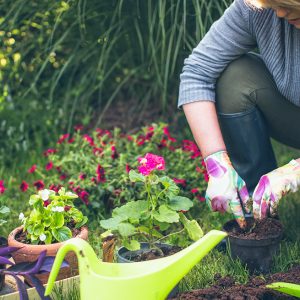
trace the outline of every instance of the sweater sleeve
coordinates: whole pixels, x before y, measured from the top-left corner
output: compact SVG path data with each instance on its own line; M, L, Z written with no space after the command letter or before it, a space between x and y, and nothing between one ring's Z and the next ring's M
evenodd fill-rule
M230 62L236 59L243 54L248 52L256 46L256 42L251 32L250 20L252 9L245 4L243 0L235 0L225 12L221 18L213 24L208 32L191 54L184 62L183 70L180 76L180 81L178 107L180 107L184 104L197 101L204 100L215 101L215 85L216 81L222 72Z

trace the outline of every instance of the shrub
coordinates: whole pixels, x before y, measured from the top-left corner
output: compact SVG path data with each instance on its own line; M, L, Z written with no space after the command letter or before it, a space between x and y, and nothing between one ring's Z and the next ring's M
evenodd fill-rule
M82 206L89 215L99 216L103 219L109 216L112 209L132 200L141 199L141 191L138 185L131 182L128 174L130 170L138 166L138 158L150 152L164 157L167 167L162 171L162 175L167 175L182 188L182 195L198 202L204 201L206 173L202 157L195 143L189 140L181 140L170 134L167 124L161 123L143 127L134 134L122 133L117 127L112 131L97 129L89 135L84 133L82 126L76 126L74 135L65 134L60 136L57 142L53 147L44 151L44 165L33 165L28 171L30 180L22 181L20 189L26 194L33 189L40 190L46 188L57 192L62 185L76 193L81 201L76 203Z

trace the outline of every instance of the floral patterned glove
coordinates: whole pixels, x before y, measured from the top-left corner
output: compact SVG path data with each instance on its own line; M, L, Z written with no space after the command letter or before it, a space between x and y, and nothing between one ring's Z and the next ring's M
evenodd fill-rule
M205 162L207 170L209 176L209 180L205 198L208 205L213 211L226 212L233 213L233 214L241 228L246 228L246 223L242 206L243 205L246 212L248 213L249 211L246 205L249 200L249 195L245 183L235 170L232 165L226 151L221 151L214 153L205 158Z
M255 189L253 195L253 210L254 218L261 219L267 217L269 213L272 216L276 215L277 211L277 207L280 199L289 192L295 192L298 190L300 183L300 164L295 160L289 161L289 163L266 174L261 177L258 184Z

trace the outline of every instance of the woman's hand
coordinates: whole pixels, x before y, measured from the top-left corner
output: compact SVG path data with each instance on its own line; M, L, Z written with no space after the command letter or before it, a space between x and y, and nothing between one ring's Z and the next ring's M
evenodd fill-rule
M214 153L205 158L205 162L207 170L209 176L209 180L205 198L208 205L213 211L226 212L232 213L241 228L246 228L246 223L243 211L243 205L246 212L250 212L246 206L249 199L249 195L244 181L237 173L233 167L226 151L220 151L215 153Z
M300 183L300 163L295 160L289 161L289 163L266 174L261 177L258 184L255 189L253 195L253 210L254 218L259 219L266 218L270 213L270 217L276 215L277 211L278 204L281 198L285 195L290 192L295 192L298 190Z

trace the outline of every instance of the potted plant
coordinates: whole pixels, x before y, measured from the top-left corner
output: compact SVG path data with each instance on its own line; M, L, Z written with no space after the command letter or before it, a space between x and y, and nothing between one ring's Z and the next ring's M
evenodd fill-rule
M73 237L77 237L87 240L88 234L87 227L83 226L87 223L87 218L74 206L73 202L78 196L70 192L66 192L63 187L57 192L45 189L40 191L36 194L32 195L29 200L29 204L32 208L29 216L25 217L23 213L20 213L19 218L23 225L15 229L9 234L8 241L9 246L17 247L20 249L12 253L13 258L16 263L27 262L31 262L36 261L42 251L46 250L47 256L55 256L58 250L61 246L63 242ZM70 267L62 268L57 280L60 280L77 274L78 270L76 257L74 253L69 253L66 259ZM42 274L37 276L43 283L47 283L48 274Z
M134 184L139 186L143 199L128 202L122 206L114 209L111 218L100 221L101 227L108 230L101 236L105 237L111 234L116 235L122 247L118 250L117 257L122 261L131 260L137 260L137 255L145 252L158 257L165 256L164 252L169 251L169 247L161 244L160 242L174 235L187 233L190 239L197 240L203 235L201 228L195 220L190 220L185 216L183 212L187 212L193 205L192 201L186 197L179 196L180 189L172 179L167 176L158 176L154 172L165 169L165 163L164 158L148 152L145 156L138 159L139 163L138 172L132 169L129 173L130 181Z
M233 258L239 258L241 262L246 265L251 273L258 272L263 273L267 273L270 271L274 255L279 249L280 242L283 235L283 227L279 220L272 218L267 218L260 220L255 220L251 217L246 217L247 225L246 229L241 229L235 220L228 221L223 227L228 234L227 243L229 246L231 254Z

